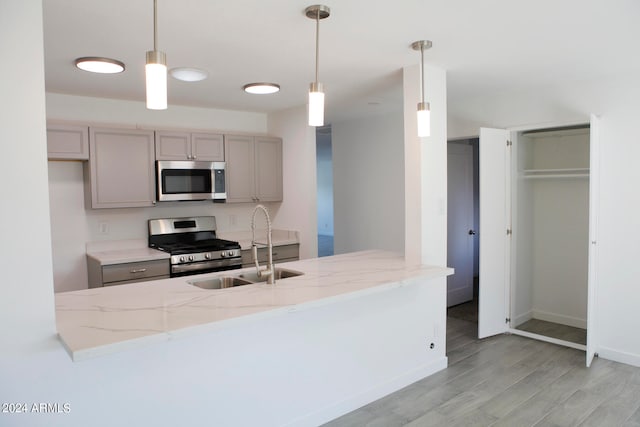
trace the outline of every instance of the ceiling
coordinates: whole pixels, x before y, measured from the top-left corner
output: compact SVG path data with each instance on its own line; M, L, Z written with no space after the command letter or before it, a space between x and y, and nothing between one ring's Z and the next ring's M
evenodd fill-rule
M320 81L325 85L327 122L394 109L402 105L401 73L402 67L418 64L420 55L409 47L414 40L433 40L433 48L425 52L425 63L447 69L449 109L467 97L489 96L496 91L518 90L522 87L548 89L574 82L595 83L603 78L640 74L640 57L637 44L640 39L640 2L633 0L482 0L402 0L390 3L379 0L341 0L327 3L332 15L320 23ZM270 112L306 105L309 84L314 78L315 22L304 15L304 8L315 3L299 0L158 0L158 49L166 52L168 67L196 67L209 71L208 80L190 83L169 79L168 105L183 105L258 112ZM144 101L144 74L145 52L153 49L153 0L45 0L44 7L45 65L46 87L48 92ZM115 75L98 75L75 69L73 59L83 56L102 56L118 59L126 63L126 72ZM241 91L244 84L258 81L274 82L281 85L281 91L273 95L250 95Z

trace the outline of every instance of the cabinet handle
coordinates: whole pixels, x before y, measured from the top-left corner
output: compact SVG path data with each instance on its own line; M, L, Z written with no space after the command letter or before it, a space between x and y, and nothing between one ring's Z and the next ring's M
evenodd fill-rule
M130 273L143 273L147 271L147 269L145 268L139 268L141 269L136 269L130 270Z

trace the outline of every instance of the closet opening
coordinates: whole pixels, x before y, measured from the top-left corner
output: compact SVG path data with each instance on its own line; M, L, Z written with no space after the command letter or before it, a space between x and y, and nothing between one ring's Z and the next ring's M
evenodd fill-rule
M587 316L589 259L590 154L590 125L582 125L515 132L511 156L513 168L511 220L513 231L511 245L511 327L513 332L581 348L587 344Z

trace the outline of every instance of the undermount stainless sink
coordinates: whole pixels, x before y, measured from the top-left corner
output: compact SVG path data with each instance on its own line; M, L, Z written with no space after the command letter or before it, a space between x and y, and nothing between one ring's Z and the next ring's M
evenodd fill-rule
M214 277L196 280L188 280L187 283L191 285L210 290L215 289L221 289L257 283L266 282L268 277L258 277L257 272L254 271L243 273L237 276L228 276ZM275 274L274 279L279 280L287 278L300 276L304 274L304 273L298 271L281 268L275 268Z
M281 268L274 268L274 279L279 280L287 278L300 276L304 274L304 273L298 271ZM263 276L258 278L257 272L253 271L240 274L239 277L243 279L254 283L267 281L267 277Z
M203 289L220 289L251 284L252 282L238 277L230 276L223 276L221 277L216 277L198 280L193 280L186 282L192 285L199 287Z

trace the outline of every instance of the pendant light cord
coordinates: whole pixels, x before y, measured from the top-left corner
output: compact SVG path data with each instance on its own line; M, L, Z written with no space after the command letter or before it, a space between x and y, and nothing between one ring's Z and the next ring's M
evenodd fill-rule
M319 79L319 28L320 12L320 8L318 8L316 18L316 61L315 78L315 82L318 83Z
M154 30L154 51L157 51L157 0L154 0L154 20L153 24Z
M421 78L420 83L421 103L424 103L424 45L425 44L421 43L421 50L420 48L421 54L420 70Z

